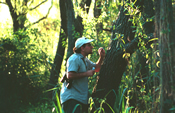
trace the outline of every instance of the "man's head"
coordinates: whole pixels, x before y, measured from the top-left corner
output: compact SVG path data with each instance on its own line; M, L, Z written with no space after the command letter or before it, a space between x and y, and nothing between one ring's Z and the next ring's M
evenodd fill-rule
M91 39L91 40L84 37L80 37L82 38L78 38L75 43L75 47L73 49L74 52L78 53L85 52L85 54L91 54L92 52L92 48L93 48L90 43L91 42L95 40L93 39Z

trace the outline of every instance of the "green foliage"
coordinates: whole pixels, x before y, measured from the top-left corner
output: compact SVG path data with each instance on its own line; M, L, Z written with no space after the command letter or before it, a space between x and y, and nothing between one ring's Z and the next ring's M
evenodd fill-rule
M159 92L159 86L154 86L153 84L156 79L159 81L158 74L159 76L159 68L158 64L159 62L158 60L155 64L154 61L155 57L152 57L158 55L159 57L159 53L156 49L154 50L155 46L156 48L157 44L158 43L153 43L150 47L145 43L145 40L149 40L148 42L155 41L158 39L156 38L150 40L147 38L150 38L147 36L143 27L146 22L150 22L153 21L154 17L148 18L145 21L143 17L144 14L139 11L139 7L135 6L135 2L131 2L129 3L125 3L125 9L129 12L125 15L131 15L132 18L128 21L131 21L133 25L132 28L136 28L135 33L135 37L139 37L139 41L138 46L139 46L139 50L131 55L127 53L124 53L122 57L128 60L128 65L122 79L118 95L119 97L123 98L122 105L122 109L120 110L115 110L118 112L129 112L128 110L132 111L133 112L151 112L153 104L153 102L155 102L154 106L155 105L159 103ZM124 96L120 94L123 90L124 88L126 89L127 87L126 93L125 91ZM118 106L117 102L118 103L122 103L120 101L116 99L116 105L114 106ZM146 61L144 62L144 64L142 60ZM118 40L120 41L122 38ZM156 69L157 71L153 70ZM156 45L152 45L155 44L156 44Z
M58 93L56 93L56 96L57 106L54 107L58 109L56 109L56 111L58 113L64 113L64 111L63 111L59 100ZM57 108L57 107L58 107L59 108Z
M38 30L39 29L29 29L26 31L20 30L14 34L12 35L6 35L5 37L1 37L0 46L0 50L1 56L0 63L1 83L0 81L1 86L0 91L1 89L1 100L2 100L0 104L2 108L1 110L5 112L6 112L19 107L19 106L33 104L34 106L37 102L41 101L44 96L42 92L45 90L50 74L49 69L50 71L50 66L47 61L48 60L52 60L52 54L48 54L47 52L49 51L47 45L48 41L46 42L44 38L38 38L38 36L42 37L43 33L42 35Z
M103 4L101 8L102 12L100 16L97 18L93 17L91 10L93 9L93 5L91 5L90 10L90 14L88 14L85 12L79 7L75 6L75 14L80 14L80 15L83 19L83 23L84 27L83 36L84 36L91 39L96 39L92 42L93 50L93 54L88 56L88 57L91 61L96 62L98 60L99 56L98 51L97 51L99 47L102 47L107 51L111 35L110 29L113 23L114 18L115 20L115 16L118 12L118 8L117 10L116 4L112 4L109 2L104 2L101 4ZM98 74L97 72L94 76L89 78L89 93L91 94L93 90L93 88L96 83L96 78ZM106 29L110 31L106 31L102 30L101 31L97 30L99 29L98 25L101 24L102 24L104 29ZM107 9L108 7L110 8L109 10Z
M1 31L0 34L0 80L1 84L0 93L1 98L0 106L1 112L48 112L50 113L50 106L45 104L45 101L47 101L45 90L46 90L48 81L49 81L51 65L56 51L58 39L60 21L58 19L52 20L54 19L45 19L46 17L42 18L44 11L48 11L46 7L43 8L47 10L40 10L44 6L49 6L50 2L44 1L25 1L17 0L19 1L10 0L11 4L12 2L13 9L17 15L17 20L20 25L15 27L21 28L14 33L12 24L9 19L6 23L0 22ZM38 109L33 107L37 106L41 107ZM36 22L34 26L32 22ZM40 19L37 23L36 21L40 18ZM31 24L33 28L29 27ZM23 27L27 27L24 30ZM49 109L48 111L43 109ZM48 4L43 4L46 2ZM4 3L0 5L5 5Z
M51 66L56 50L60 25L60 21L57 19L47 19L34 26L25 30L19 30L15 33L12 32L14 28L9 28L9 23L1 30L0 37L0 74L1 72L0 81L0 92L1 102L0 100L1 111L8 112L13 109L16 109L16 112L22 111L27 113L38 112L46 112L50 113L52 108L53 112L59 113L63 112L60 103L57 92L56 94L56 103L50 102L44 103L46 94L46 86L49 79ZM159 101L160 84L155 82L160 80L159 73L159 67L160 61L157 60L160 57L159 52L156 48L159 43L153 43L150 47L146 46L145 40L149 40L149 42L158 40L158 38L152 39L150 41L146 34L143 26L144 26L146 22L152 22L155 17L148 18L144 21L143 14L135 4L137 0L118 4L122 0L117 0L115 4L112 0L107 1L101 1L101 6L97 8L102 10L98 18L93 17L91 10L91 15L87 14L79 7L77 2L74 3L75 16L80 15L83 19L84 29L83 36L96 40L92 44L94 48L93 50L93 54L87 57L93 61L96 62L99 56L97 51L99 47L103 47L107 51L111 35L111 27L116 19L120 5L125 5L125 10L128 11L126 15L131 15L129 20L133 24L132 28L135 28L135 37L140 37L138 45L140 47L138 51L131 55L128 53L124 53L123 57L128 61L128 65L122 79L116 98L115 106L109 106L105 98L98 100L100 104L100 108L96 108L95 112L104 112L103 104L107 104L112 111L117 113L146 112L151 112L154 108L151 106L159 106L160 100ZM30 8L35 6L41 1L31 1L29 8L25 6L22 1L19 0L16 8L17 14L22 13L27 13L37 18L44 16L37 8L31 12L28 12ZM91 94L96 83L96 79L98 74L97 72L93 77L89 77L89 93ZM125 43L124 39L124 34L116 34L118 42L117 47L120 46L123 50ZM17 18L26 24L24 25L30 25L32 21L37 21L35 20L29 20L24 16L20 16ZM89 102L90 106L89 111L91 110L95 102L90 97ZM76 32L73 32L74 37L77 38L81 35ZM142 58L145 58L146 65L142 65ZM147 69L147 76L143 73L143 69ZM67 41L63 42L63 46L67 46ZM30 107L25 110L21 107L26 106ZM174 105L169 111L175 111ZM54 4L58 9L58 3ZM92 10L93 5L89 8ZM116 28L113 25L113 30ZM6 24L0 24L1 26ZM106 96L112 91L112 89ZM102 30L104 29L109 31Z

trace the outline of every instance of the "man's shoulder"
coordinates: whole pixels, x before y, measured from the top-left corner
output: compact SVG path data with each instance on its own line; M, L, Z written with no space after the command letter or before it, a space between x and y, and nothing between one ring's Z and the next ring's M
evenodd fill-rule
M68 61L77 61L81 59L81 55L74 53L76 54L72 54L69 58Z

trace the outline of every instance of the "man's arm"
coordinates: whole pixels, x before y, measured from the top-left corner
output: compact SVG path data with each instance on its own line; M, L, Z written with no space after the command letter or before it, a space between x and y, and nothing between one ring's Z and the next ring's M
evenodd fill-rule
M67 77L69 80L74 79L76 79L84 77L90 77L94 75L95 71L93 70L88 70L87 72L79 73L74 72L72 71L67 73Z
M99 72L103 61L105 56L105 51L101 46L98 50L98 52L100 56L97 62L96 63L95 72Z

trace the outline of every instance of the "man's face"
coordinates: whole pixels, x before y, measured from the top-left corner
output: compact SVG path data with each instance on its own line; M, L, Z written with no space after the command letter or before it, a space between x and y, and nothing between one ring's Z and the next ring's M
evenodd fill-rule
M88 55L88 54L92 54L92 52L93 46L89 43L87 43L84 48L85 49L83 49L85 54Z

